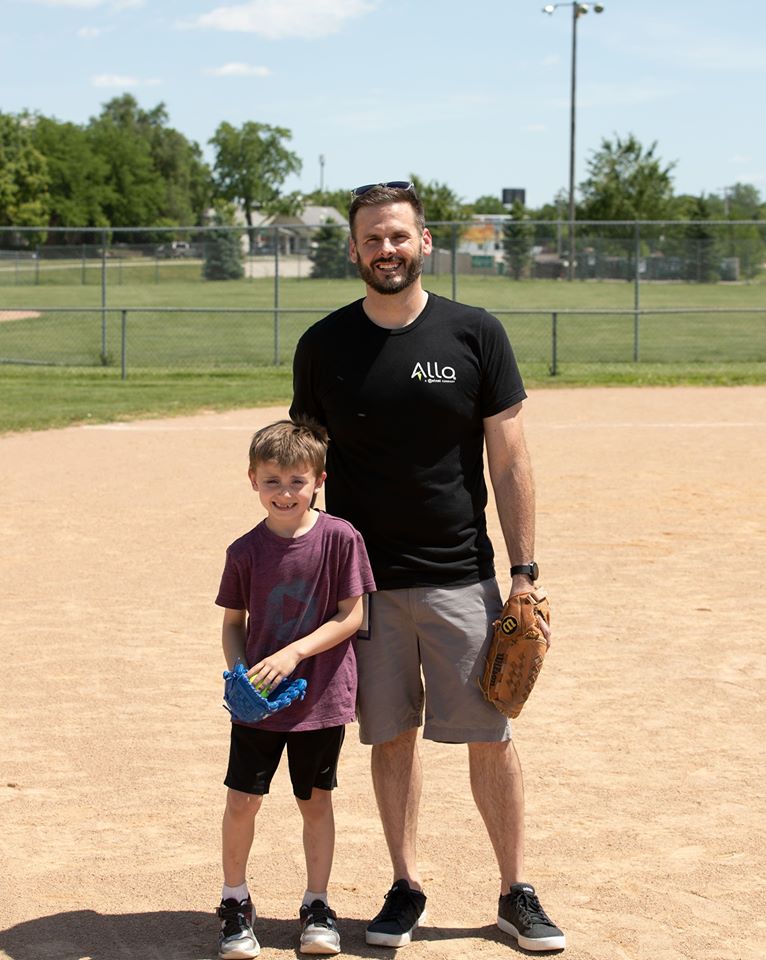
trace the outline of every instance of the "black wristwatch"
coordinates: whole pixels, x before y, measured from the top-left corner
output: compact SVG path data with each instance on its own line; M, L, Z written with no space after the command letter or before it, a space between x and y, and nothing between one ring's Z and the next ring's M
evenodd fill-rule
M537 581L539 574L539 569L537 563L533 561L532 563L515 565L510 568L511 576L520 575L527 575L533 581Z

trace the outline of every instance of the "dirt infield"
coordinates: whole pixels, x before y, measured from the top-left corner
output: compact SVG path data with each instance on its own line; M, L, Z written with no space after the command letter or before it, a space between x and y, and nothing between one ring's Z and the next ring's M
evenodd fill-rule
M538 556L553 609L555 643L532 698L514 727L527 793L527 876L567 935L570 960L761 960L766 954L766 645L764 634L766 388L553 390L534 393L525 409L538 489ZM247 447L252 429L285 413L279 408L0 437L3 697L0 701L0 956L12 960L202 960L216 956L214 908L220 891L219 833L229 720L220 703L219 612L213 603L226 545L261 517L245 476ZM498 881L493 857L469 795L466 750L459 746L423 744L425 777L419 849L429 897L429 920L405 953L408 960L484 960L524 954L493 926ZM368 753L349 729L336 796L338 843L332 889L347 956L392 958L396 951L364 945L364 928L392 879L368 779ZM261 815L249 874L263 958L294 958L303 875L299 818L282 770Z
M0 310L0 322L9 322L14 320L36 318L41 314L37 311L19 310L15 311L5 310Z

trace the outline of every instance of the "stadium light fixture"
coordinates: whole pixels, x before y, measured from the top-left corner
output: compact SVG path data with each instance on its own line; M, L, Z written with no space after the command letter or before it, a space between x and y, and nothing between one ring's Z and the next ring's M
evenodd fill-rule
M605 6L601 3L582 3L572 0L572 2L559 2L545 5L541 11L552 16L558 7L572 7L571 74L570 115L569 195L569 251L568 276L570 280L574 279L575 273L575 188L576 98L577 22L580 16L587 14L591 8L598 14L604 12Z

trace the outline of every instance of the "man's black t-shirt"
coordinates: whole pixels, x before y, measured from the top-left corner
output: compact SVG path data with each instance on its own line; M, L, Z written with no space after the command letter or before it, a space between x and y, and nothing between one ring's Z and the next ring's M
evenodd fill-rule
M487 497L483 465L483 420L516 404L526 396L511 346L500 322L485 311L430 294L425 309L410 325L392 330L376 326L364 313L361 300L334 312L308 329L299 340L294 361L294 394L290 416L311 415L327 428L330 438L327 461L326 510L351 522L363 534L379 590L418 586L466 585L494 575L492 546L487 535L485 513Z

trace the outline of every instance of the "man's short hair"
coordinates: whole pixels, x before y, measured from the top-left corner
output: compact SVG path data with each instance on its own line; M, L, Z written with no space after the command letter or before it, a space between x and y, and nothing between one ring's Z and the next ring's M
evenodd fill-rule
M350 206L348 218L351 235L354 238L354 225L356 214L361 207L371 207L394 203L408 203L414 211L416 223L421 234L425 228L425 219L424 206L413 185L407 188L392 187L380 184L372 187L361 195L355 195Z
M301 418L294 420L281 420L260 429L254 434L250 445L249 456L250 469L255 470L258 465L273 460L283 469L305 464L311 469L316 477L320 477L324 470L328 439L327 433L322 426L308 418Z

